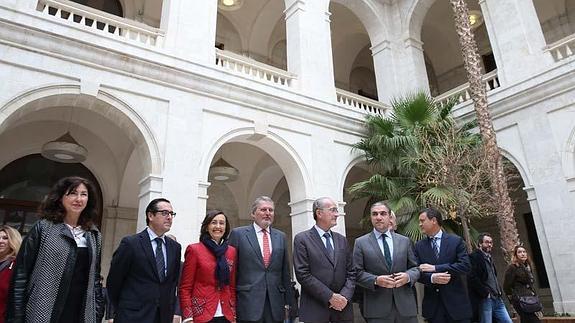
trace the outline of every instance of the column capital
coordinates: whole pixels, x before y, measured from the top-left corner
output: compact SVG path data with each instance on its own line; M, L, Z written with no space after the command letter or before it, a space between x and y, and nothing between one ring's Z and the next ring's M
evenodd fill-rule
M209 197L207 193L208 188L211 186L211 183L206 181L198 181L198 198L202 200L207 200Z
M527 186L522 189L526 192L527 196L527 201L530 202L536 201L537 197L536 199L535 188L532 186Z
M370 47L371 53L372 51L372 56L374 56L385 50L391 50L391 42L388 40L384 40Z
M288 203L288 206L290 206L291 210L290 216L296 216L302 214L311 213L313 209L313 205L314 199L308 198L306 198L301 200L293 202Z
M571 192L575 192L575 177L571 177L566 179L567 183L568 190Z
M140 192L138 197L140 198L148 194L153 193L161 194L163 189L163 177L156 175L151 174L139 181L138 184L140 188Z
M301 0L295 0L284 10L285 20L287 20L299 11L305 11L305 1Z
M411 37L406 37L404 40L404 44L405 48L407 48L411 47L419 50L423 52L423 43L421 40Z

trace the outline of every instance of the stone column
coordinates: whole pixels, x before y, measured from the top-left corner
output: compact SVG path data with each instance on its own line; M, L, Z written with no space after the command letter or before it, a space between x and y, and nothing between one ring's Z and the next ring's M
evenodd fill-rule
M142 230L146 227L146 217L145 210L150 201L156 198L162 197L163 178L159 177L160 176L149 175L138 183L140 187L139 201L136 231L138 232Z
M164 44L164 48L176 56L187 60L191 60L209 65L215 63L215 45L216 31L217 9L217 1L163 0L161 22L160 28L165 32Z
M378 100L389 104L394 94L398 92L395 70L393 62L393 55L390 41L384 40L372 46L370 49L372 53L375 75L377 86Z
M398 94L403 95L411 92L420 91L424 91L429 93L429 83L426 70L423 47L423 42L414 38L405 38L403 41L403 53L401 56L399 64L400 68L398 73L403 81L401 85L402 93Z
M289 72L296 74L297 79L294 85L299 91L305 95L323 100L332 102L336 100L331 42L330 22L328 8L329 0L287 0L285 13L287 45L287 63Z
M289 203L291 210L290 214L292 226L292 239L298 233L309 229L316 223L313 219L312 207L314 199L310 198L306 198L301 200Z
M571 312L575 310L575 291L568 286L573 286L572 269L575 258L572 251L575 246L575 238L570 230L575 224L575 203L572 198L563 172L561 154L554 141L554 134L547 115L540 113L527 120L518 123L523 149L527 163L527 167L531 175L531 181L532 189L526 189L533 215L538 238L542 251L553 297L555 310L559 312Z
M538 72L543 70L553 63L553 58L549 52L543 51L546 44L540 24L532 1L511 1L489 0L479 0L480 4L498 70L498 76L502 85L510 85L532 76Z

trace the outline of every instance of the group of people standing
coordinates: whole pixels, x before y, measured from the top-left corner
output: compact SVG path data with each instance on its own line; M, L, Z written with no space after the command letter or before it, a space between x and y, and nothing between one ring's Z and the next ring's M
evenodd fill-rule
M503 293L509 296L523 322L538 322L537 315L522 310L519 296L534 295L532 273L526 251L521 246L515 249L513 264L507 269L503 290L498 284L495 268L490 257L492 240L488 234L479 237L479 250L469 256L460 237L442 231L442 215L434 209L421 210L418 223L427 237L413 246L408 238L395 232L393 214L385 201L371 205L370 219L374 229L356 240L352 253L345 236L331 230L337 224L338 208L334 199L323 197L314 201L312 208L315 226L294 236L293 255L294 273L300 285L299 320L303 322L353 322L352 297L360 293L360 309L367 322L417 322L417 304L414 285L418 281L425 285L422 314L430 322L471 322L473 309L480 309L481 322L491 322L492 316L505 322L509 317L501 300ZM180 244L167 236L176 215L169 200L162 198L152 200L145 210L147 227L140 233L123 238L113 256L107 282L107 297L114 309L113 322L171 323L178 304L184 322L283 322L298 305L291 279L286 233L271 227L274 220L274 201L262 195L251 206L252 224L232 229L225 214L220 211L209 211L201 224L199 242L187 246L182 265ZM6 226L0 228L0 322L80 322L102 322L105 305L100 272L101 236L94 224L98 203L93 185L81 177L67 177L57 183L41 205L41 220L34 225L21 244L18 231ZM469 294L475 306L471 306L464 278L469 277Z

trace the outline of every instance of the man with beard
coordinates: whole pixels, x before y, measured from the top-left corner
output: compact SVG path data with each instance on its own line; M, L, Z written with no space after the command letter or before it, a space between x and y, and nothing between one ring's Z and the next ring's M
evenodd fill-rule
M492 257L491 253L493 246L493 240L489 233L481 233L478 238L478 249L470 254L470 259L472 268L468 278L468 283L470 299L472 304L474 321L485 323L491 323L494 318L497 322L512 323L502 298L502 289L497 279L497 272Z

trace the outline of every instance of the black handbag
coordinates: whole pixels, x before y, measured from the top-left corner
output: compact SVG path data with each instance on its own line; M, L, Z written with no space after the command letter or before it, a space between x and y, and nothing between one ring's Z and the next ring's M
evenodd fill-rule
M533 313L538 312L542 310L542 305L538 297L539 296L533 295L535 296L522 296L518 297L518 302L519 306L523 312L529 313Z

